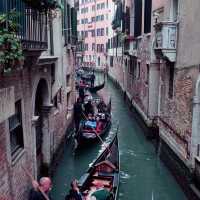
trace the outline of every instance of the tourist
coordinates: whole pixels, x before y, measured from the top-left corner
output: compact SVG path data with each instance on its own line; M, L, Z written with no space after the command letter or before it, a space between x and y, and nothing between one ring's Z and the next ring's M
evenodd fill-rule
M42 177L39 182L39 185L37 181L33 181L32 183L33 187L30 192L29 196L29 200L47 200L45 196L46 195L50 200L49 193L51 189L52 185L51 179L48 177ZM43 192L44 194L41 193Z
M94 107L93 107L91 99L89 99L87 103L84 105L85 111L86 116L88 117L89 113L90 114L94 115Z
M83 200L83 198L80 192L78 187L78 183L76 179L72 181L71 184L71 188L68 195L65 197L65 200L73 200L71 199L76 200Z
M82 104L84 101L85 94L84 87L80 85L79 90L79 97L80 97Z

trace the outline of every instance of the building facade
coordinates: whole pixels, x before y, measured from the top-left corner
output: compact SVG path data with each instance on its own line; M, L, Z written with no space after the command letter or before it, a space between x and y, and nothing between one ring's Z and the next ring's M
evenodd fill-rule
M200 61L198 55L200 49L198 33L200 32L199 26L195 23L200 16L196 11L199 6L199 1L188 2L180 0L141 0L128 0L123 2L122 11L124 13L122 18L115 18L113 24L115 25L113 28L115 32L122 39L122 56L115 53L108 58L109 68L109 76L116 81L128 98L130 102L143 119L147 126L152 127L157 127L157 130L150 136L158 138L158 148L161 157L172 171L187 193L189 199L198 199L197 194L199 182L199 133L199 65ZM120 8L120 1L115 1L115 4ZM111 45L109 51L116 51ZM126 20L126 16L130 19L130 23ZM120 62L121 56L123 61ZM127 28L123 29L127 24Z
M13 66L8 70L1 63L0 86L0 152L1 156L0 161L0 199L17 200L21 200L26 199L32 182L26 172L27 171L36 179L44 175L50 175L50 170L57 151L60 145L64 140L66 132L70 125L73 117L72 109L75 98L74 85L74 64L76 32L74 24L76 21L76 12L73 1L62 1L63 7L62 12L58 5L55 9L43 8L49 11L44 13L41 7L35 7L34 4L25 4L24 1L4 0L0 4L0 14L5 14L15 9L22 14L16 19L20 26L23 30L17 33L23 48L24 62L18 66ZM70 18L70 21L65 20Z
M113 4L111 0L80 0L79 3L79 9L77 22L78 26L78 32L79 38L82 38L83 42L83 51L82 56L83 66L90 67L95 67L101 69L105 68L106 66L106 56L107 56L106 52L109 33L111 31L110 24L112 19L109 17L112 16L113 11L111 6L109 5Z

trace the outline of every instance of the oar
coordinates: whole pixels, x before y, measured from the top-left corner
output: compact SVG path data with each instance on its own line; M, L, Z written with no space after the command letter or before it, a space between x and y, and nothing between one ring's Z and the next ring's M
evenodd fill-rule
M38 183L35 179L34 179L32 175L27 169L22 166L23 169L27 175L31 180L32 182L35 181ZM50 200L46 193L38 186L38 190L39 190L46 200ZM40 184L38 184L38 185L39 185Z

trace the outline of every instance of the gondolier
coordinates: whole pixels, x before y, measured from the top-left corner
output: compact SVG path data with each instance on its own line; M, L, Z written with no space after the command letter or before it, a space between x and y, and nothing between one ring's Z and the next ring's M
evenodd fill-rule
M30 192L29 196L29 200L47 200L44 195L43 195L41 191L42 191L47 195L48 199L51 199L49 195L49 191L51 190L52 184L51 179L48 177L42 177L39 182L39 183L38 185L37 181L33 181L32 183L33 187Z
M76 103L74 105L74 115L75 129L76 133L78 132L81 119L83 110L82 106L82 102L81 98L78 98Z

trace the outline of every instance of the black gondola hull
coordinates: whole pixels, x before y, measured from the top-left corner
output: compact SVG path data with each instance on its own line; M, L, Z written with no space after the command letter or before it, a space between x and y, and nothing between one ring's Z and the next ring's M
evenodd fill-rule
M90 185L94 183L93 182L94 179L99 180L110 180L110 182L111 186L109 190L110 194L112 194L110 200L116 200L118 195L119 182L120 176L120 162L119 151L117 133L113 140L110 144L108 148L104 150L92 165L83 176L79 179L79 183L80 191L83 193L89 189L90 189ZM100 170L102 168L102 163L105 162L107 161L105 160L110 160L111 165L113 165L115 169L113 172L107 173L102 173L101 170L99 171L98 167L100 166ZM89 195L88 193L84 195Z
M81 147L88 144L89 143L96 142L94 141L99 141L99 139L94 132L95 131L91 131L91 134L96 136L94 137L90 137L88 133L88 138L85 133L85 136L83 131L80 131L79 135L80 135L78 139L78 147ZM101 132L101 133L97 134L101 137L105 135L105 134L109 132L111 125L111 121L109 120L106 125L106 126Z

